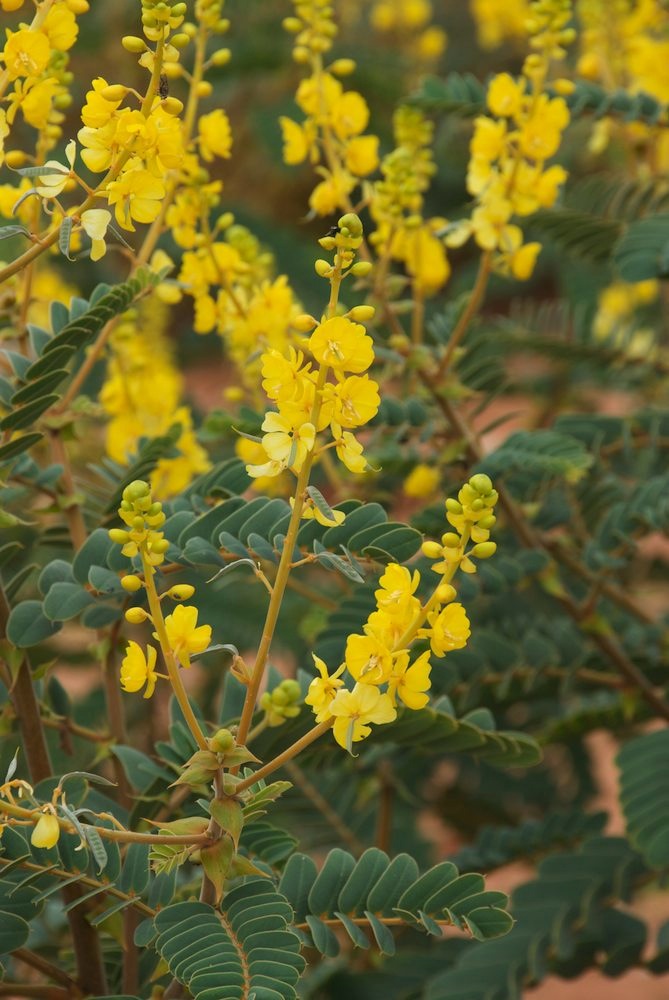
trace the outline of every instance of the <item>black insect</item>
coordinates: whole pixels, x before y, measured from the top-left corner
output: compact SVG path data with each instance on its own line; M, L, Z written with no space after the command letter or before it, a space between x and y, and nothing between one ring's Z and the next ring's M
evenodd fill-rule
M166 99L169 95L169 84L167 76L165 74L161 74L159 81L159 95L161 99Z
M329 237L333 237L340 233L340 229L338 225L333 225L329 230L327 234L325 234Z

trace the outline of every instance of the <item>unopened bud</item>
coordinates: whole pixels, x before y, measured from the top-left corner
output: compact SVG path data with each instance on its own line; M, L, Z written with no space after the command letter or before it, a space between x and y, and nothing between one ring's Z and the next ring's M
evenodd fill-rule
M231 50L228 48L223 48L214 52L211 57L210 61L213 66L220 67L227 65L230 61L231 57Z
M487 541L476 544L467 555L480 559L490 558L495 553L497 546L495 542L491 541Z
M367 277L371 271L373 266L370 261L358 261L357 263L353 264L348 273L357 277Z
M434 540L430 540L423 542L421 549L422 553L429 559L436 559L442 557L442 546Z
M169 96L162 103L163 110L168 114L175 117L179 115L182 111L184 106L182 101L177 98Z
M150 488L147 482L140 480L134 480L123 489L123 499L129 503L133 503L133 502L143 498L150 494Z
M226 753L233 749L235 745L235 739L229 729L221 728L210 738L209 743L211 750L218 753Z
M354 213L347 213L338 220L338 224L340 231L345 232L345 235L349 235L354 238L362 236L363 232L363 227L360 218Z
M494 526L497 519L494 514L489 514L482 518L478 522L478 526L485 530L491 530Z
M147 46L143 39L137 36L129 35L122 38L121 43L124 49L129 52L137 54L141 54L147 50Z
M450 513L459 515L463 513L463 509L461 504L453 498L448 498L445 502L446 510Z
M445 604L450 603L456 596L456 590L452 585L443 583L437 588L436 595L440 603Z
M147 612L143 609L138 607L134 607L128 609L125 613L126 622L127 621L132 624L140 624L147 620L149 616Z
M143 585L142 580L137 575L129 574L121 578L121 587L129 593L135 593L141 589Z
M302 21L296 17L285 17L282 22L282 26L287 32L295 34L302 30Z
M111 102L121 101L126 95L128 91L128 88L120 84L113 85L110 85L104 88L100 92L100 96L105 100Z
M8 167L13 168L17 168L22 166L26 162L27 158L26 154L20 150L12 150L6 154L5 161Z
M109 530L108 534L111 541L116 544L123 545L130 541L130 534L126 530L115 528Z
M375 314L375 308L370 305L359 305L350 309L347 315L350 319L359 322L366 322L372 320Z
M179 50L184 48L190 43L190 37L188 33L184 32L180 32L170 36L170 44Z
M167 596L177 600L188 600L195 594L195 587L188 584L176 584L167 591Z
M324 278L329 277L333 269L331 264L327 261L323 259L317 259L314 266L316 272L319 276Z
M483 473L479 473L470 478L469 485L478 493L485 496L489 494L493 489L493 485L490 477Z
M461 539L459 535L453 532L448 532L441 536L443 545L449 548L457 548L461 543Z
M291 325L300 332L310 332L318 325L318 321L312 316L306 313L298 315L292 322Z
M210 96L213 90L211 83L207 81L200 81L197 85L196 90L197 96L201 98L205 98Z
M287 679L281 682L280 686L287 694L291 701L298 701L301 697L301 688L299 682L293 679Z
M353 73L356 68L356 64L354 60L349 58L341 58L334 61L329 67L329 71L336 76L347 76Z
M162 538L151 542L151 550L156 553L164 553L168 550L170 542L166 539Z

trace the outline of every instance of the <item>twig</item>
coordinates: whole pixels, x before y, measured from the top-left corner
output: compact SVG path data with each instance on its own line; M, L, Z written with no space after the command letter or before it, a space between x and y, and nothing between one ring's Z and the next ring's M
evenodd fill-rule
M329 825L349 847L355 856L359 856L363 853L365 846L304 773L303 769L292 759L284 765L287 772L292 782L323 816Z

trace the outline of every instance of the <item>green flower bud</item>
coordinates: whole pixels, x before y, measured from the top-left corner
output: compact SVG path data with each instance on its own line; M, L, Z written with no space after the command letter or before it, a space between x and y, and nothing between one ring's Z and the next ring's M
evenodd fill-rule
M490 477L482 473L470 477L469 484L476 492L485 496L489 494L493 489L493 485Z
M299 683L293 679L286 679L279 685L288 695L289 699L294 702L301 699L301 688Z
M462 504L453 498L448 498L445 502L446 510L450 513L460 515L463 513L463 509Z
M314 266L316 272L319 276L324 278L329 277L333 270L332 265L327 261L323 259L317 259Z
M128 531L116 528L114 529L110 529L108 533L110 540L114 543L121 545L127 544L130 540L130 535Z
M348 314L347 314L350 319L357 322L366 322L372 320L375 314L375 307L368 305L359 305L361 306L356 306L349 310Z
M212 751L219 753L226 753L232 750L235 745L235 740L233 734L227 728L221 728L209 739L209 745Z
M343 234L354 238L363 236L363 227L360 218L354 213L347 213L338 219L338 227Z
M359 261L351 266L348 273L358 277L366 277L371 271L373 266L370 261Z
M150 489L149 484L141 480L135 480L123 489L123 499L130 503L132 503L145 497L150 494Z
M482 542L475 545L468 554L469 555L476 558L483 559L489 558L495 553L497 546L495 542L487 541L486 542Z
M453 532L448 532L441 536L443 545L449 548L455 548L461 545L461 539L459 535Z

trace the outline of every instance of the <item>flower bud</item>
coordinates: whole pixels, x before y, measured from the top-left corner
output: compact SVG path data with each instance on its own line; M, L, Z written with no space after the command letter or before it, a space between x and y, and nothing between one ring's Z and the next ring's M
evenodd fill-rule
M100 92L100 96L105 100L111 102L121 101L125 97L128 92L128 88L120 84L110 85L104 88Z
M123 499L130 503L143 498L150 494L150 487L145 481L139 480L134 480L123 490Z
M448 498L445 502L446 510L450 513L460 515L463 513L463 509L462 505L458 501L453 498Z
M334 61L329 68L330 73L336 76L347 76L353 73L356 68L356 64L354 60L349 58L341 58Z
M147 620L149 617L148 613L143 609L138 607L134 607L128 609L125 613L125 617L128 622L132 624L140 624Z
M136 593L142 588L143 584L142 580L136 575L128 574L121 579L121 585L126 592L131 593Z
M5 157L5 161L8 167L13 168L17 168L22 166L26 162L27 158L26 154L20 150L12 150L7 153Z
M110 529L108 533L111 541L116 544L123 545L130 541L130 536L129 532L122 529Z
M477 558L482 559L490 558L495 553L497 546L495 542L489 541L476 544L467 555Z
M427 558L434 559L440 558L442 555L442 546L435 541L429 540L424 542L421 547L421 551Z
M165 553L168 549L170 544L168 540L164 538L159 538L161 539L152 540L150 544L151 550L156 553Z
M318 240L319 245L326 251L331 251L335 249L336 245L336 239L332 236L325 236Z
M482 473L479 473L470 478L469 485L478 493L485 496L492 492L493 486L490 477Z
M162 103L163 110L168 114L175 117L179 115L182 111L184 106L182 101L174 97L167 97Z
M449 548L455 548L461 545L461 539L459 535L453 532L448 532L441 536L443 545Z
M146 42L138 36L129 35L122 38L121 43L124 49L129 52L137 54L141 54L147 50Z
M489 514L482 518L478 522L478 526L485 530L491 530L494 526L497 519L494 514Z
M282 24L283 29L289 33L296 34L302 30L302 21L296 17L287 17L283 19Z
M324 278L329 277L333 269L331 264L327 261L323 259L317 259L314 266L316 272L319 276Z
M196 89L196 93L199 98L205 98L210 96L213 90L211 83L203 80L198 83Z
M347 213L338 219L338 225L341 232L354 238L362 236L363 232L362 222L358 216L354 213Z
M170 44L179 50L184 48L190 43L190 36L185 32L180 32L170 36Z
M294 702L300 700L301 696L301 688L299 682L293 679L286 679L278 686L283 689L288 696L289 700Z
M188 584L178 584L171 587L167 592L167 596L177 600L188 600L195 594L195 587Z
M450 603L456 596L456 590L452 585L444 583L437 588L436 595L440 603L445 604Z
M221 48L213 53L210 60L211 64L216 67L222 67L228 64L231 58L231 50L228 48Z
M209 745L212 751L220 753L226 753L233 749L235 745L235 739L229 729L221 728L209 739Z
M369 261L359 261L352 265L348 272L348 273L357 277L365 277L369 275L373 267L372 263Z
M359 305L350 309L347 315L351 320L358 322L366 322L372 320L375 314L375 308L370 305Z
M290 324L298 331L306 333L310 332L318 325L318 321L312 316L305 313L297 316Z
M60 836L60 825L56 816L51 813L43 813L40 816L32 832L30 840L32 845L38 848L48 849L55 846Z

